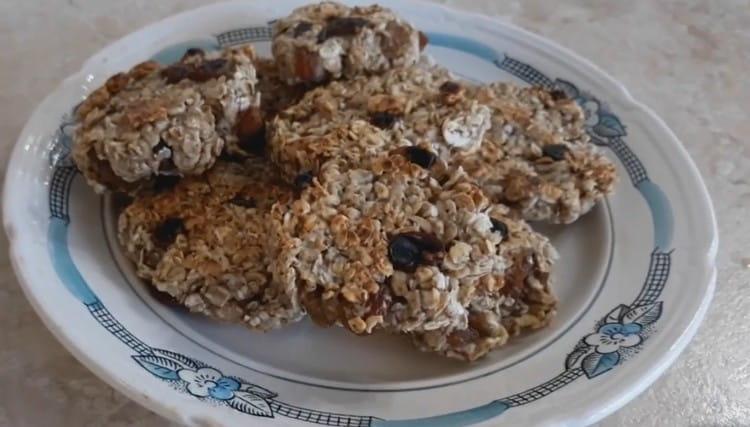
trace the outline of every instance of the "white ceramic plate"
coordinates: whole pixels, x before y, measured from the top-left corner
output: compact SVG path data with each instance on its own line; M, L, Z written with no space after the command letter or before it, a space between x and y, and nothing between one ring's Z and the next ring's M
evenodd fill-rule
M152 56L165 61L177 59L188 45L212 47L246 41L256 42L260 51L269 52L269 23L304 2L300 0L277 0L273 2L239 2L214 5L177 15L135 32L97 53L44 100L29 120L18 141L9 165L3 202L5 226L10 237L14 267L32 305L59 340L91 370L135 400L168 417L192 426L266 425L396 426L521 425L586 425L606 416L647 387L677 356L691 338L708 306L715 281L716 225L708 195L694 165L674 135L652 112L632 99L626 90L596 67L548 41L501 22L423 3L384 1L430 35L429 54L464 77L483 81L500 80L559 87L584 105L592 138L617 162L622 178L615 195L571 227L546 229L563 256L554 273L560 313L549 328L524 337L475 364L464 364L413 351L404 340L387 335L361 339L336 329L315 329L308 321L266 335L213 323L158 304L135 277L113 240L113 203L96 197L79 177L69 158L71 108L110 75Z

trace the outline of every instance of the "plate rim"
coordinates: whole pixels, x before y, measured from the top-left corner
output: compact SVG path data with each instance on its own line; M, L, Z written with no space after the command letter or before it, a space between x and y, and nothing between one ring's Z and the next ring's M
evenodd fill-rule
M578 417L578 421L586 423L594 422L622 406L653 383L675 360L693 337L707 310L714 292L717 270L715 259L718 249L718 229L712 203L701 175L682 143L664 121L647 106L635 100L625 86L595 65L566 48L504 20L484 16L462 10L455 11L442 5L418 1L424 7L442 9L443 13L460 13L468 18L503 27L506 31L520 35L552 57L561 57L567 64L577 68L586 68L580 71L588 77L596 76L601 84L610 89L610 95L617 98L619 108L626 108L643 116L643 119L658 127L670 139L669 146L678 152L680 158L677 163L687 166L687 175L693 177L698 185L693 194L701 199L693 204L702 208L700 220L711 224L700 249L692 249L691 253L703 252L704 269L709 275L700 282L706 282L704 295L688 326L675 341L672 352L661 352L661 357L647 373L627 389L631 392L616 394L619 399L608 399L607 410ZM84 62L81 69L66 78L43 99L30 116L13 148L8 164L3 194L3 220L9 242L9 253L12 267L27 299L47 327L70 353L103 380L144 406L170 418L185 421L183 417L163 403L151 399L137 390L130 388L128 383L121 383L93 358L89 358L84 351L69 339L61 325L57 325L42 307L30 283L34 281L23 269L20 251L21 240L15 233L14 212L9 202L12 194L10 174L14 163L18 164L22 144L21 138L28 133L32 120L54 97L66 84L79 79L91 65L118 44L127 44L131 38L192 14L229 5L250 5L241 1L230 1L187 10L144 26L113 42L104 47Z

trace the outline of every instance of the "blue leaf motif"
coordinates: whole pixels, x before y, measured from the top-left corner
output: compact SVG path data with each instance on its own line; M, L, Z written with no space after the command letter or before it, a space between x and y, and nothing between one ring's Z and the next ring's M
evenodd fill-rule
M605 147L609 145L609 140L607 139L601 139L603 138L597 136L596 134L590 133L589 135L592 143L599 146L603 146Z
M176 362L167 358L154 355L147 355L143 356L132 356L133 359L140 365L154 375L165 380L180 380L177 371L182 367Z
M597 376L610 370L619 363L620 357L619 353L615 352L604 354L594 352L584 358L582 364L582 369L589 379Z
M583 342L579 342L571 353L567 356L565 364L566 371L578 365L578 363L582 357L592 352L596 348L592 346L589 346Z
M626 135L626 130L617 117L611 114L601 111L599 113L599 121L593 128L594 131L601 136L608 137L620 137Z
M629 307L623 304L620 304L608 314L605 320L605 323L618 323L622 320L622 316L629 310Z
M239 390L253 394L263 398L268 399L274 398L278 396L278 394L263 387L253 384L249 384L238 378L233 378L240 382L240 386Z
M196 370L200 367L193 360L184 355L166 350L153 348L153 353L166 357L179 364L183 368L194 370Z
M623 317L623 322L634 323L644 326L654 323L661 315L663 303L660 301L658 302L636 307L628 311Z
M240 391L239 392L235 392L234 397L228 401L229 406L241 412L252 415L273 418L273 412L265 399L259 397L254 394Z

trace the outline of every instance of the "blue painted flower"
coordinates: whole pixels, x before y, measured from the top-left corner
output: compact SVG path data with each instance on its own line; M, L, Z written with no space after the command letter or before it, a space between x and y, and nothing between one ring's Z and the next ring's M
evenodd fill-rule
M197 370L186 369L182 369L178 371L179 378L187 383L187 390L193 395L199 397L205 397L210 396L219 400L231 400L234 396L234 392L240 389L240 383L232 378L225 377L216 369L204 367Z
M581 105L582 108L585 114L585 122L586 126L591 127L596 126L599 122L599 114L600 106L599 102L593 99L580 98L578 101Z
M585 343L592 346L596 346L596 351L601 354L613 353L624 347L632 347L640 344L642 339L639 334L642 329L641 325L634 323L620 324L622 323L608 323L601 326L597 332L586 336Z

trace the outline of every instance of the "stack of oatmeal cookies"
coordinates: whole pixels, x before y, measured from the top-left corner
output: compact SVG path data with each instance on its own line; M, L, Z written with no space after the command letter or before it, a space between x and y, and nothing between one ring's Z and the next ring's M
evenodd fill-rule
M418 349L473 362L525 331L547 326L555 312L551 268L558 255L548 240L525 221L571 224L614 190L615 167L587 138L582 109L560 92L501 83L481 85L462 81L424 55L427 36L381 6L353 7L327 2L300 8L274 24L273 58L259 58L247 44L212 53L190 48L177 64L143 63L112 77L77 108L74 160L95 191L127 193L133 200L119 215L119 239L141 278L191 311L258 330L272 330L308 316L318 325L343 327L360 336L382 331L408 336Z

